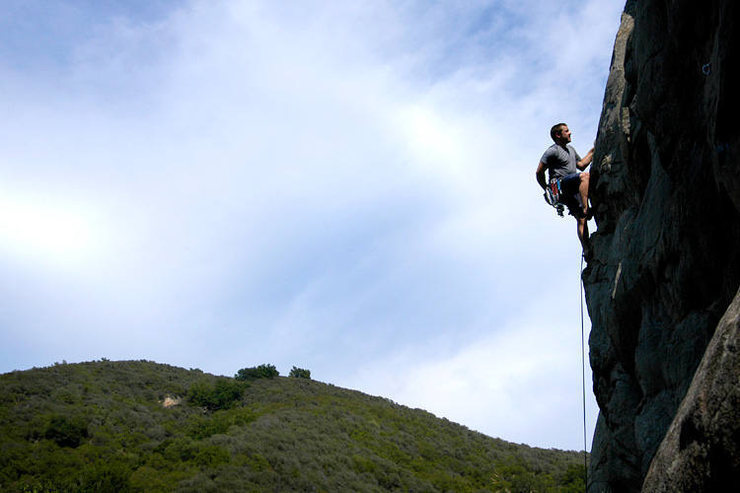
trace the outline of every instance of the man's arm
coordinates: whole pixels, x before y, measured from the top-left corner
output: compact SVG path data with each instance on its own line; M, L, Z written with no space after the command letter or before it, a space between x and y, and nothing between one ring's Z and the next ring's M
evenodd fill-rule
M540 161L537 168L536 173L536 177L537 181L541 187L545 190L547 189L547 184L545 176L546 167L545 163Z
M592 147L588 152L585 157L578 161L576 165L579 170L585 170L592 161L593 159L594 148Z

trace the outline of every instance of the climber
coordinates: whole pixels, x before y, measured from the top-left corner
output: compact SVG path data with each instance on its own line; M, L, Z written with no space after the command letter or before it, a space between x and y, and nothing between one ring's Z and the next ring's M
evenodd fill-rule
M571 144L571 133L566 123L558 123L551 128L550 135L555 143L547 149L541 158L536 171L536 180L547 193L548 183L545 178L545 170L549 171L549 185L555 184L561 192L559 200L568 207L570 215L574 216L577 221L577 232L585 255L590 255L590 248L587 221L593 216L588 204L589 172L578 172L585 170L592 161L594 149L589 150L585 157L581 158Z

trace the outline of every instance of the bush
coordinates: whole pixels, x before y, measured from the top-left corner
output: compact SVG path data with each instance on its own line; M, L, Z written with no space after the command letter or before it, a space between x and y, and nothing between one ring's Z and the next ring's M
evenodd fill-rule
M194 383L188 391L187 400L194 405L204 407L211 411L230 408L241 399L243 392L245 388L244 383L223 378L212 384L207 381L202 381Z
M195 462L201 467L210 467L229 462L231 457L229 453L226 449L216 446L208 445L202 447L197 453L194 458Z
M70 418L66 416L61 416L57 415L52 417L44 432L44 438L52 440L62 447L69 447L74 448L80 445L81 441L89 436L86 422L81 417L74 417Z
M586 470L584 465L569 464L563 478L561 481L562 487L561 491L564 493L573 493L585 491L585 480Z
M101 463L103 461L87 466L81 472L81 482L73 489L79 492L110 492L123 493L131 490L129 480L132 470L124 463L117 462Z
M273 378L279 376L279 373L275 366L270 364L263 364L256 367L246 368L240 369L234 377L236 380L245 381L263 378Z
M300 378L311 379L311 374L310 370L298 368L294 366L293 367L290 372L289 376L295 378Z

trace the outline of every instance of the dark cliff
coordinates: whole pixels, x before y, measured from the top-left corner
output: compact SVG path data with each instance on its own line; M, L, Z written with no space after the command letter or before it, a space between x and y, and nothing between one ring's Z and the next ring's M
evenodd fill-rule
M691 486L670 491L712 491L712 480L738 474L738 392L740 373L735 363L737 320L728 313L721 330L717 329L740 284L740 212L739 137L740 83L738 76L740 38L735 30L739 9L733 0L698 2L690 0L628 0L615 46L591 173L591 195L598 230L591 236L595 252L583 276L591 321L590 359L594 374L594 389L600 409L593 445L589 492L640 492L657 451L662 447L650 472L650 491L660 491L661 471L683 469ZM695 458L677 462L683 453L693 453ZM701 361L702 375L694 376ZM704 353L711 340L713 351ZM727 397L720 403L717 392Z

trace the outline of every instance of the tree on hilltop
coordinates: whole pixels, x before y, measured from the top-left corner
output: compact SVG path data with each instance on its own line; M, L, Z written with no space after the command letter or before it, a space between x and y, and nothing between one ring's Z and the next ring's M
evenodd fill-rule
M270 364L263 364L256 367L244 368L238 370L234 377L235 379L244 381L262 378L273 378L279 376L279 373L275 366Z
M298 368L294 365L290 372L289 376L294 378L298 378L311 379L311 374L310 370Z

